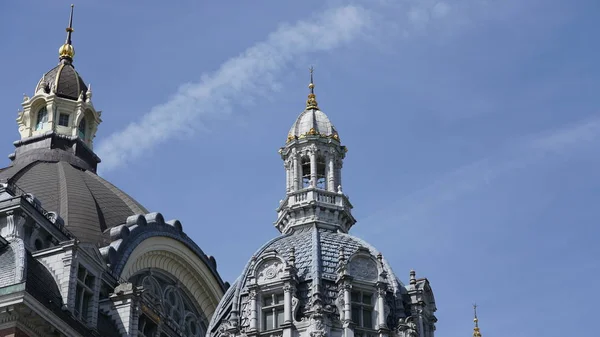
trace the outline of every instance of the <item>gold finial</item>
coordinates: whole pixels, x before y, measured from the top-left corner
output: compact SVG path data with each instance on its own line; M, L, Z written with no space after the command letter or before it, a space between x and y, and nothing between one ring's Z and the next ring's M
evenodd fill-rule
M73 59L73 58L75 54L74 47L73 49L71 38L73 30L74 31L72 27L73 19L73 14L74 6L75 5L71 4L71 10L70 14L69 25L66 29L67 35L65 43L59 48L59 55L60 59L68 58L69 59Z
M482 336L480 332L480 330L478 326L477 307L477 305L475 304L473 305L474 313L474 321L475 325L473 333L473 337L480 337Z
M315 86L313 82L313 73L314 69L312 66L309 68L310 74L310 85L309 83L308 87L310 90L306 104L306 109L319 109L318 106L314 92L314 88Z

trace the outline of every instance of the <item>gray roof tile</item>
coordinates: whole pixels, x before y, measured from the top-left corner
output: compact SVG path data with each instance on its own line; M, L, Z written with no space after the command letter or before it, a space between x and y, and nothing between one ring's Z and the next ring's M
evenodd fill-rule
M91 171L82 170L62 161L52 162L37 161L27 165L17 165L9 167L0 172L0 179L9 180L23 190L33 195L42 202L42 207L48 211L55 211L63 218L66 228L82 241L101 243L103 239L103 230L125 223L127 217L137 214L145 214L149 212L136 201L120 190Z

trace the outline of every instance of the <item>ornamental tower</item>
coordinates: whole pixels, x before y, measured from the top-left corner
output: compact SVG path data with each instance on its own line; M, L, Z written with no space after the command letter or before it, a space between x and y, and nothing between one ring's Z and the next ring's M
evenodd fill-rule
M101 122L101 112L96 110L92 102L92 95L91 86L86 84L76 70L73 64L75 50L72 43L73 23L73 4L71 10L65 43L59 49L59 64L43 75L36 87L32 97L24 95L22 104L23 110L19 111L17 120L21 141L15 143L18 151L8 157L12 160L18 162L22 159L19 154L35 148L71 148L72 159L77 161L87 169L95 171L97 164L100 160L93 152L93 142L98 126Z
M306 105L290 129L285 146L279 149L286 173L286 195L277 208L277 218L274 224L281 234L268 242L253 255L240 276L227 292L217 308L208 329L207 337L249 337L253 336L292 337L433 337L435 329L435 301L428 279L417 278L414 271L410 271L410 283L406 286L396 277L387 261L380 252L366 242L348 233L356 221L351 212L352 206L342 190L342 164L347 151L340 141L339 134L327 116L318 107L311 68L310 91Z
M314 91L313 72L311 67L310 76L309 93L305 109L296 120L289 131L286 143L279 151L283 160L286 173L286 197L278 208L278 217L275 223L276 228L282 233L288 233L292 228L317 223L321 226L340 230L345 233L357 222L351 214L352 205L342 191L341 171L347 148L341 144L339 134L327 116L319 108Z
M71 7L66 42L59 48L59 64L42 76L32 97L25 97L17 120L21 139L15 142L15 152L8 157L12 160L8 167L0 167L0 309L0 336L59 336L114 337L119 336L204 337L209 318L215 310L227 286L218 275L216 259L205 254L185 232L179 220L166 220L160 212L150 212L134 199L95 173L100 160L92 151L93 139L101 117L92 104L92 94L72 65L75 52L72 44L73 12Z

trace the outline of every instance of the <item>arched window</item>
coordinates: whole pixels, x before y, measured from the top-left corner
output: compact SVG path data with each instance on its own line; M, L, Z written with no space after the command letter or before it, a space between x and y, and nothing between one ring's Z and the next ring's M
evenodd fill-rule
M144 289L144 296L156 302L160 302L162 293L161 288L157 281L151 276L145 276L142 282L142 285Z
M35 128L36 131L42 129L44 125L48 120L48 116L47 109L44 105L38 112L37 115L37 120Z
M324 156L318 156L317 159L317 188L325 189L326 187L326 165Z
M147 271L135 277L135 284L143 286L144 290L142 299L147 305L147 309L159 316L165 318L165 320L157 320L153 319L154 315L141 315L138 324L139 336L155 336L167 337L178 336L205 337L207 322L203 313L198 311L197 305L184 288L177 286L175 281L169 276L155 270L151 275Z
M79 138L82 138L80 139L85 140L86 130L86 123L85 118L82 118L82 119L79 124L78 128Z
M174 321L179 325L181 325L183 317L184 311L182 300L176 288L171 286L166 289L164 297L164 307L167 314Z
M310 187L311 175L311 169L310 158L306 156L305 156L301 158L302 179L302 186L303 188Z
M204 329L196 316L190 313L188 313L185 320L185 328L186 336L195 337L205 336L204 335Z

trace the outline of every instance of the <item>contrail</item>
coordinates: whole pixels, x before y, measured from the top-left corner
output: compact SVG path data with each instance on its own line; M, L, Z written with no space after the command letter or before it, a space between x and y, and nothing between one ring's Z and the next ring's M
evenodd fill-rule
M104 171L113 170L139 157L148 150L159 144L184 133L202 128L202 124L211 119L231 114L232 106L246 98L261 94L275 89L272 85L256 83L255 79L260 75L263 78L274 78L295 58L308 53L331 50L356 39L369 27L370 19L367 10L361 7L349 5L329 10L308 20L299 21L293 25L284 25L268 36L266 40L247 49L240 55L226 61L214 74L202 76L199 82L181 86L175 94L165 103L155 106L138 121L130 124L122 130L112 134L98 144L97 151L103 162L100 168Z

